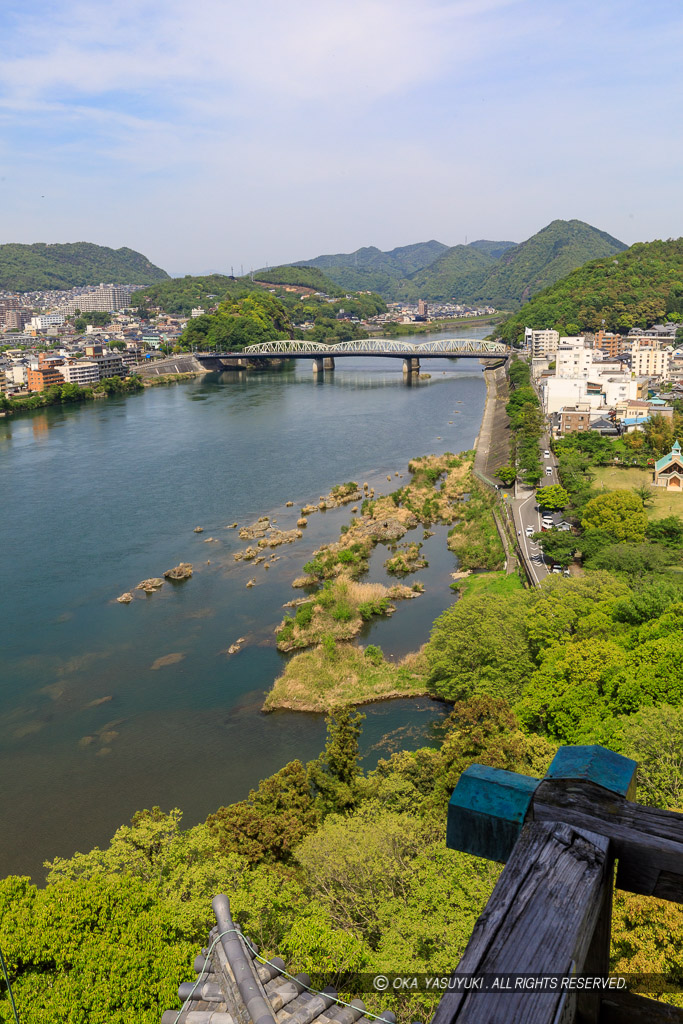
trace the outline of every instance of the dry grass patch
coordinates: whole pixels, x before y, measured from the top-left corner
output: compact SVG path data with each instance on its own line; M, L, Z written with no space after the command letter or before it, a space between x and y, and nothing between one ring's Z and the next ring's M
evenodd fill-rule
M283 674L276 680L263 705L265 711L286 708L292 710L324 712L346 704L361 704L397 697L421 696L426 694L428 667L422 651L409 654L397 665L386 662L378 648L370 647L366 649L344 644L332 649L327 644L294 656L288 664Z

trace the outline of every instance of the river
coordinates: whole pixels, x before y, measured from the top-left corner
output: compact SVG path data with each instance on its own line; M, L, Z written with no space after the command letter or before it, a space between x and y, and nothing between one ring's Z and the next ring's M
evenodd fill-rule
M380 490L395 490L411 456L473 447L486 399L481 365L475 361L425 360L431 380L405 386L399 359L338 359L336 371L316 380L307 361L286 372L216 375L85 405L53 408L0 421L0 534L3 538L0 631L0 874L26 873L41 881L43 860L106 844L116 828L143 806L181 807L188 826L223 804L242 798L262 779L296 756L306 761L323 749L325 730L322 715L260 712L263 695L285 664L272 636L284 602L301 593L290 586L317 545L335 539L351 515L349 507L313 514L300 542L276 549L281 558L269 571L233 560L232 552L246 545L227 524L246 525L267 513L283 528L293 528L300 506L328 492L332 485L352 479ZM361 641L381 644L387 656L398 657L423 643L433 618L453 601L449 573L456 567L441 530L426 544L431 567L418 574L427 591L419 600L400 603L394 617L369 624ZM425 743L445 714L442 705L426 700L385 702L367 707L362 744L366 767L395 749ZM114 599L144 578L159 575L182 560L194 563L193 578L122 606ZM383 580L384 548L373 554L370 578ZM241 635L249 641L239 653L228 657L225 650ZM155 661L173 654L176 661L153 669ZM483 338L488 328L459 332ZM252 575L259 585L245 589Z

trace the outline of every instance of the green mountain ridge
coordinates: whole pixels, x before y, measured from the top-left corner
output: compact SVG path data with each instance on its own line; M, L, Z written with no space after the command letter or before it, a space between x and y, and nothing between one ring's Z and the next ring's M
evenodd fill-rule
M364 247L353 253L323 255L294 265L320 268L343 289L375 291L387 300L415 301L419 298L430 300L452 300L473 304L490 304L502 308L515 308L583 263L621 251L627 247L616 238L579 220L555 220L522 243L481 239L468 244L448 247L434 240L384 252L374 247Z
M85 242L69 243L36 243L32 244L8 243L0 245L0 289L22 292L36 290L58 290L107 282L143 285L170 278L166 272L153 264L142 254L126 247L117 250Z
M678 322L683 320L683 238L674 240L637 243L624 251L587 262L541 292L501 326L500 333L505 340L515 343L523 336L525 326L536 329L555 328L564 334L598 330L602 327L610 331L625 332L634 327L645 328L664 318Z

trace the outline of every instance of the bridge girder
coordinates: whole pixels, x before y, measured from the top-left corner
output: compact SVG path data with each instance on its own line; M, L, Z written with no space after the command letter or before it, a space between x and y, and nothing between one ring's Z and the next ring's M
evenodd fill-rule
M242 356L287 355L308 356L312 358L351 355L355 354L406 357L424 357L470 355L475 356L501 356L507 354L508 350L504 343L462 338L464 339L438 339L419 344L404 342L398 339L360 339L329 345L315 345L305 340L280 340L249 346L242 351Z

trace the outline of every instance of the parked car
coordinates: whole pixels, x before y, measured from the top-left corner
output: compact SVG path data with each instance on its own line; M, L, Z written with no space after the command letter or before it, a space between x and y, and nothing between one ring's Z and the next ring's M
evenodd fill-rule
M562 567L558 564L554 564L552 567L552 573L558 574L562 574Z

